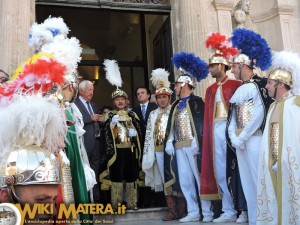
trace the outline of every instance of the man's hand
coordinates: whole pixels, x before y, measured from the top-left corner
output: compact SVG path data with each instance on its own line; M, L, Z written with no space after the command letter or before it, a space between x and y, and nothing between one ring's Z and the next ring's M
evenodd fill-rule
M136 137L137 135L137 133L135 129L133 128L128 128L129 136L132 137Z
M235 136L235 138L234 136L231 140L232 145L234 148L244 150L245 148L244 142L243 142L241 138Z
M97 121L99 120L99 116L101 115L98 114L92 114L91 117L92 121L98 122Z
M119 115L115 115L112 117L111 124L113 126L115 126L119 121Z
M196 138L193 138L192 142L191 147L193 150L193 154L195 155L199 154L199 148L196 142Z
M278 168L278 163L277 162L272 166L272 170L277 174Z
M166 145L166 146L165 150L167 154L171 156L174 155L175 151L173 144L171 142L167 142Z
M98 121L99 122L104 122L105 116L103 114L99 114Z

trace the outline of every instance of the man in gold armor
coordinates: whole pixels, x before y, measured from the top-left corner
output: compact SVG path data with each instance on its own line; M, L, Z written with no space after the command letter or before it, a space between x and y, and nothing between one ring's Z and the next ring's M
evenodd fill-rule
M225 49L223 46L225 42L230 43L226 36L219 33L213 33L206 39L206 47L214 50L213 55L209 60L209 70L212 77L216 79L216 82L211 85L206 89L205 102L204 122L203 143L201 177L201 181L200 195L202 199L213 200L222 199L222 208L223 214L218 218L212 221L217 222L233 222L237 220L237 212L234 207L234 202L228 187L226 176L227 142L226 141L225 132L228 114L229 105L229 101L235 91L242 83L241 81L231 79L226 75L226 71L230 68L227 57L237 54L238 50L229 46ZM231 54L225 53L231 51Z
M166 139L165 152L171 157L171 161L175 160L178 168L178 176L174 178L173 168L169 168L169 164L166 164L165 180L166 184L179 180L181 189L187 202L187 216L178 220L181 222L199 221L200 215L199 203L200 177L199 171L201 167L202 140L204 109L204 103L202 99L191 92L196 86L195 79L199 81L207 77L208 71L206 63L195 55L190 53L180 52L173 56L172 61L176 66L176 67L181 69L183 73L176 80L174 89L177 95L180 99L174 102L171 109L166 132ZM212 218L213 214L211 210L211 202L201 200L202 212L203 216Z
M178 213L176 200L176 196L172 195L175 194L179 197L183 198L182 194L173 192L168 189L164 189L165 178L164 177L164 145L166 128L170 110L170 104L172 91L169 87L170 83L168 80L169 73L161 68L159 68L152 71L152 77L151 79L154 87L156 87L155 97L158 105L158 108L150 113L147 124L145 139L144 150L142 164L142 168L145 174L145 185L150 186L153 191L158 192L164 191L168 208L168 212L163 218L164 221L168 221L173 220L178 218ZM180 199L177 204L180 205Z
M241 52L233 58L231 71L236 78L243 81L243 85L237 88L230 100L230 111L228 117L228 134L233 148L235 148L242 185L247 203L249 224L252 225L256 224L256 201L258 168L259 148L261 142L262 134L265 122L265 117L271 100L266 93L264 86L267 80L256 75L253 71L255 67L266 70L271 66L271 52L265 40L260 35L249 30L241 29L236 29L231 38L233 46L238 48Z
M300 162L300 156L299 152L300 146L300 125L300 58L298 54L286 51L275 52L273 56L271 73L269 73L266 88L270 97L274 98L275 102L271 106L267 116L266 124L262 139L261 150L259 161L257 204L258 211L257 214L257 224L262 225L266 224L273 225L300 224L300 210L299 212L300 199L298 198L300 186L299 182L300 178L299 168Z
M116 109L108 113L108 114L104 123L101 136L103 146L105 150L101 157L100 174L101 190L111 190L111 199L112 207L116 209L119 202L121 205L123 198L123 188L125 185L126 191L126 205L128 209L137 209L137 188L140 183L139 177L141 170L141 148L140 144L141 132L139 121L135 113L127 110L127 102L128 96L125 91L122 90L118 88L112 93L112 98ZM107 72L106 75L108 79L112 76L117 76L115 71L119 71L116 61L112 60L105 60L104 65ZM117 79L121 79L120 74L118 74ZM121 84L121 81L116 84Z

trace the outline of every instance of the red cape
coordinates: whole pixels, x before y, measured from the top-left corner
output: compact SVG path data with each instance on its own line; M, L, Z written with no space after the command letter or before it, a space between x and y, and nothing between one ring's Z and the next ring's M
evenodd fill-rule
M201 180L200 195L202 200L216 200L221 199L221 192L217 184L215 168L214 167L214 156L213 131L214 123L215 103L215 99L217 90L219 86L216 82L207 88L205 98L204 124L203 131L202 161L201 170ZM225 101L227 112L229 107L229 101L232 96L237 88L243 83L237 80L231 80L226 76L222 82L221 91L222 99Z

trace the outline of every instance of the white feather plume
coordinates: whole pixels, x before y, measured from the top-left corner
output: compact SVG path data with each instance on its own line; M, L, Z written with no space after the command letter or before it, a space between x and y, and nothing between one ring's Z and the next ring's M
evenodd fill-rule
M16 147L21 146L25 146L34 144L44 147L52 152L60 149L64 147L64 142L67 128L65 120L65 112L55 103L50 101L46 98L37 95L25 96L20 95L9 105L0 109L0 147L2 150L0 153L0 158L2 156Z
M117 61L115 60L111 60L105 59L103 65L104 65L104 69L106 73L106 79L113 85L118 87L122 87L122 80L119 67Z
M296 53L291 51L288 51L284 50L286 51L274 52L273 51L272 64L272 69L280 68L288 71L292 73L293 84L292 85L291 90L294 95L300 95L300 59L299 54Z
M79 40L74 37L65 39L61 37L55 37L52 43L49 43L42 46L41 51L45 53L54 53L54 58L60 63L66 66L66 75L76 72L77 66L78 66L78 62L80 62L81 58L80 56L82 52L82 48L80 46Z
M65 22L64 21L61 17L53 17L49 16L42 24L46 29L51 31L52 30L56 30L58 31L57 35L61 35L65 38L67 38L68 32L69 34L69 29Z
M34 23L31 27L29 31L29 38L28 43L31 48L35 51L40 51L42 46L44 45L52 42L54 38L59 38L63 39L67 38L68 32L69 34L69 29L61 17L51 17L50 15L50 17L40 24L36 23Z
M163 87L170 87L170 83L168 79L169 75L169 72L162 68L157 68L159 69L152 70L151 77L150 81L151 79L153 86L157 89Z
M53 36L51 32L44 27L44 26L40 24L34 23L31 27L29 31L29 36L28 45L35 51L40 51L41 47L45 44L52 42L53 38Z

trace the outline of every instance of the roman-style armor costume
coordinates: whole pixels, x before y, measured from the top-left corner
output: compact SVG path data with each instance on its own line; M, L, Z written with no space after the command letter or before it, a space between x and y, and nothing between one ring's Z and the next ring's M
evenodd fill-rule
M247 203L249 223L251 225L256 223L256 205L257 201L255 196L257 192L258 162L260 149L256 146L260 146L262 134L264 126L265 118L268 108L272 100L266 93L265 87L266 79L253 74L250 80L244 82L235 92L230 101L231 105L228 120L228 133L230 140L228 140L236 150L236 153L241 181ZM242 52L234 57L232 63L239 64L241 67L245 65L252 69L255 66L265 70L269 68L271 64L271 52L265 40L259 35L251 31L243 29L239 29L234 31L232 39L233 46L237 47ZM228 158L229 162L234 163L234 160ZM228 169L232 168L229 164ZM249 46L253 46L253 48L249 48Z
M220 168L219 173L224 171L224 177L219 179L226 184L223 188L227 188L226 169L226 152L227 145L225 135L225 130L226 126L229 107L229 100L232 96L236 89L241 85L241 81L231 80L226 76L220 84L216 83L207 88L206 93L205 115L204 122L204 130L208 132L204 132L203 145L203 150L202 157L203 161L202 166L202 171L201 178L207 181L201 187L200 193L202 198L209 200L214 200L219 198L222 192L224 196L224 191L218 190L220 185L217 178L217 171L213 167L220 163L224 163L224 166ZM213 169L215 176L211 176L211 170L208 169ZM224 151L216 152L218 147ZM221 161L213 163L213 158L216 162L217 159ZM215 151L209 151L210 148ZM222 144L222 148L218 145ZM230 195L227 191L226 193Z
M261 152L259 159L258 175L257 204L257 225L271 225L300 224L300 213L298 209L300 204L300 200L298 197L300 174L298 169L300 164L300 156L299 152L300 146L299 136L300 132L299 126L300 120L300 91L299 87L300 69L300 57L295 53L284 51L274 53L271 71L268 76L268 79L276 81L273 88L275 101L271 106L269 111L267 117L260 150ZM289 87L281 99L276 98L278 85L283 84Z
M104 152L101 157L100 174L101 190L111 190L111 199L112 207L116 209L119 203L122 203L123 197L123 185L126 187L126 204L128 209L137 209L137 189L139 185L144 185L141 168L141 149L140 142L142 133L141 132L140 123L138 117L133 111L129 111L123 105L123 109L117 109L110 112L107 117L103 126L101 137L103 145ZM112 60L105 60L104 64L107 72L106 77L114 76L118 75L116 79L121 79L120 73L119 75L114 71L119 71L116 61ZM123 97L126 101L128 98L127 94L117 86L117 89L112 94L112 98L113 100L118 97ZM120 84L123 82L121 81L116 84Z
M165 156L164 146L166 134L166 129L169 116L170 108L170 102L172 91L169 87L170 83L168 80L169 73L163 69L159 68L160 69L153 70L151 79L154 87L156 87L155 97L156 96L164 95L168 96L168 105L164 108L159 107L155 110L151 112L148 119L145 138L144 151L142 166L143 170L145 173L145 185L150 187L157 192L160 191L164 191L168 208L168 212L162 219L166 221L177 219L178 217L183 218L186 214L186 205L182 193L178 192L174 193L169 189L171 188L164 189L165 178L164 175L165 168L164 161ZM178 182L172 186L179 186Z
M170 156L165 158L165 189L177 179L179 179L181 189L187 202L187 207L188 215L178 221L183 222L197 221L200 217L199 204L197 198L199 194L200 184L200 176L202 145L203 119L204 115L204 101L199 97L192 94L182 97L173 103L171 109L167 127L165 151ZM207 65L200 59L192 54L182 52L174 55L172 59L177 68L182 68L183 74L179 76L176 82L176 87L179 88L179 97L183 87L190 92L195 86L193 79L197 77L199 81L207 77L208 73ZM202 212L204 216L212 216L211 205L210 201L201 200ZM178 171L178 177L174 171L172 165L174 159L176 160ZM169 159L171 163L166 163ZM193 68L197 68L197 70L193 70Z
M181 149L191 148L189 149L196 148L198 142L200 147L202 142L202 137L204 104L203 100L197 96L192 95L187 98L175 101L172 106L167 128L167 133L168 141L174 144L176 155L170 158L177 161L177 168L181 168L178 172L178 177L174 176L173 168L169 166L171 164L166 164L165 188L167 188L169 184L172 184L177 179L179 179L180 185L188 204L191 203L189 197L192 196L196 197L197 193L194 189L188 190L186 189L185 185L190 186L190 180L197 176L201 177L199 173L201 166L201 148L199 154L192 153L192 158L195 163L191 169L190 173L185 173L190 170L186 167L189 163L184 160L185 150ZM196 200L195 204L188 208L189 213L199 213L198 203ZM200 179L198 179L197 184L200 185ZM203 210L203 203L202 206L202 212L205 213ZM168 160L168 158L164 161Z
M137 190L139 183L141 180L139 176L141 165L141 149L140 145L141 131L139 126L139 122L134 112L130 111L120 111L113 110L109 114L107 119L104 124L102 136L105 140L105 151L101 159L101 171L100 175L101 189L106 190L111 189L111 202L113 207L116 208L118 203L122 203L123 189L123 180L126 184L126 198L127 208L132 209L136 208L137 198ZM111 126L111 121L114 115L119 115L121 119L115 126ZM128 128L134 129L139 134L135 137L129 137Z
M221 72L226 76L223 79L213 84L207 88L205 98L204 126L203 133L202 165L201 172L201 181L200 195L201 199L212 200L222 199L222 211L224 212L220 217L216 219L216 222L225 222L236 221L236 212L231 194L228 188L226 176L226 169L227 147L225 135L225 130L227 121L229 105L229 101L236 89L243 83L240 81L230 79L225 74L228 64L226 50L221 48L223 42L228 41L225 36L215 32L206 39L206 47L215 49L216 53L209 59L209 63L214 69L217 66L218 71L214 71L211 73L220 73L218 74L212 74L212 76L218 76ZM227 47L231 50L233 55L237 53L237 49ZM224 71L221 71L223 66Z

